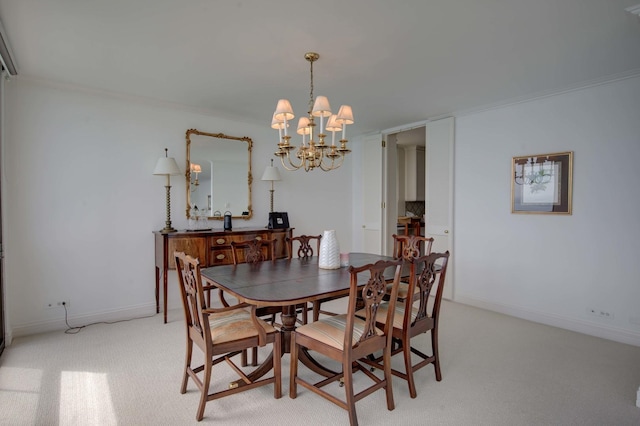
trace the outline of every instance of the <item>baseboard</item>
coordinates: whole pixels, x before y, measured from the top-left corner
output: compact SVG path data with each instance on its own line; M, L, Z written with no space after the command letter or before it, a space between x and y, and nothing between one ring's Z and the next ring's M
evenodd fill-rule
M590 322L541 312L534 311L518 306L501 304L495 302L457 293L455 296L455 302L461 303L496 312L552 326L577 332L635 346L640 346L640 334L627 330L620 329Z
M17 337L68 329L67 322L73 327L78 327L99 322L111 322L123 320L127 320L154 315L156 310L155 303L148 303L124 308L84 314L74 315L71 311L68 315L66 322L64 317L51 320L34 322L12 326L8 333L12 339Z

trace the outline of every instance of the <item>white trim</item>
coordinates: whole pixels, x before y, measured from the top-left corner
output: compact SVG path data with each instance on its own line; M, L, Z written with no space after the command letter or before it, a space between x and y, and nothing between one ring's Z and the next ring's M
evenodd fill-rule
M455 302L461 303L523 319L593 336L640 347L640 333L611 327L604 325L557 315L532 310L519 306L511 305L507 305L458 293L455 298Z
M66 83L50 80L21 75L16 75L15 80L28 84L32 84L60 90L65 90L125 101L141 105L182 111L207 116L214 116L217 118L225 119L241 123L263 126L265 124L242 117L216 110L182 104L177 102L165 101L153 98L94 88L70 83Z
M626 72L608 76L573 85L563 89L553 89L541 92L537 94L531 94L509 100L502 101L492 104L483 105L473 108L456 111L451 116L459 117L511 106L536 100L582 90L631 78L640 77L640 69L634 69Z
M71 327L79 327L101 322L114 322L156 315L161 316L155 313L155 302L119 309L109 310L105 311L79 315L68 315L67 321ZM62 330L66 330L68 327L65 321L63 308L59 308L61 317L55 319L30 323L14 326L11 331L11 337L17 337L35 334Z

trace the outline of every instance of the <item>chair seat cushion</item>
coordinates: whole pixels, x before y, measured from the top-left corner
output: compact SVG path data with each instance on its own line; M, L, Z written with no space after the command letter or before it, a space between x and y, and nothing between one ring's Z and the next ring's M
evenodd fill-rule
M296 333L304 335L308 337L326 344L340 350L344 349L343 348L347 316L343 314L321 319L302 326L296 329ZM359 318L355 318L352 340L352 345L356 344L364 332L365 321ZM383 331L376 327L376 335L383 335Z
M209 315L209 322L213 344L218 344L258 336L258 331L254 323L251 318L251 313L243 308L226 312L216 313ZM266 322L259 320L265 328L267 334L275 332L275 328Z
M407 282L400 282L398 285L398 289L397 298L400 299L406 299L408 295L408 291L409 285ZM391 294L393 288L393 284L388 284L386 290L387 294ZM416 293L419 292L419 287L416 286Z
M405 312L405 303L397 303L396 306L393 318L393 327L397 329L403 329L403 324ZM382 324L386 324L387 315L389 306L388 302L383 302L378 308L378 312L376 317L376 321ZM411 324L416 319L418 312L418 308L413 306L411 313ZM361 317L365 315L364 311L359 311L355 314ZM432 321L429 317L427 321Z

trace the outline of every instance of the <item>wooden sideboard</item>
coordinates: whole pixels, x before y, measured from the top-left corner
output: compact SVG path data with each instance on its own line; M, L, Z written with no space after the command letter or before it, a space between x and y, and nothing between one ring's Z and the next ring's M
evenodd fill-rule
M237 228L231 231L216 230L202 231L181 231L165 234L155 230L155 283L156 313L160 312L160 281L162 277L163 287L163 308L164 322L167 323L167 295L168 271L176 268L174 255L174 251L181 251L199 259L202 267L206 267L229 264L233 263L230 245L231 241L243 241L256 238L261 239L276 239L276 258L283 258L287 256L286 237L291 237L293 228L281 229L249 228Z

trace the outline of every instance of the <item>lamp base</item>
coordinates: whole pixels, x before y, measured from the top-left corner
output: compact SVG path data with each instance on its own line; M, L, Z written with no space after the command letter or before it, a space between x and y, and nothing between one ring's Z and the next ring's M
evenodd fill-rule
M166 227L159 231L161 234L165 234L170 233L177 232L177 230L171 227Z

